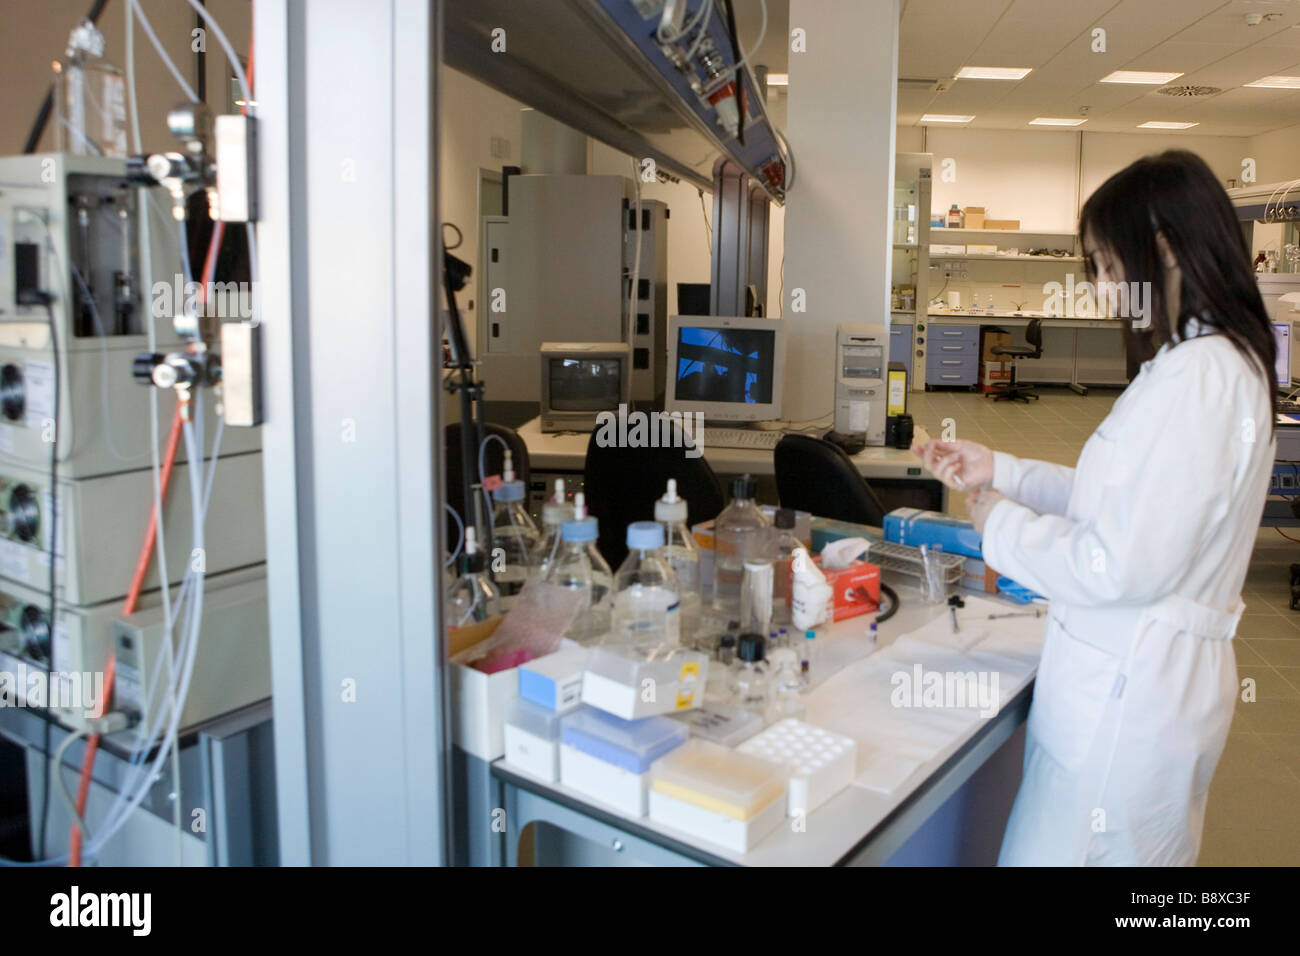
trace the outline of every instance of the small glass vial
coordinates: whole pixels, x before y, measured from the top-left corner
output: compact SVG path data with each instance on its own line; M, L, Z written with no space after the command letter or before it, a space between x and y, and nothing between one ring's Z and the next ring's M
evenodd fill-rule
M745 709L763 716L766 712L768 693L768 683L764 661L766 640L762 634L746 633L740 636L737 643L737 656L739 664L732 678L731 684L733 703Z
M801 695L804 685L797 656L794 650L787 648L778 648L771 652L769 661L772 671L770 682L770 691L771 701L767 716L768 723L775 723L786 718L802 719L805 713L805 706Z

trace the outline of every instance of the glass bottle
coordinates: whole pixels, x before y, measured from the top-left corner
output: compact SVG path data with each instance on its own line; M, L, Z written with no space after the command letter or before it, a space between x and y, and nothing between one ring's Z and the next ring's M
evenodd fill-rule
M666 494L655 503L654 520L663 526L665 535L664 555L672 569L677 581L679 597L685 614L699 604L699 579L700 553L687 524L687 503L677 493L677 485L675 479L668 479Z
M598 528L596 518L587 517L583 493L576 493L574 499L574 518L562 524L560 550L547 572L546 581L559 586L579 590L584 594L580 611L566 636L581 644L592 644L610 631L610 607L613 585L613 574L596 547Z
M644 521L628 525L626 541L629 552L616 574L611 640L638 649L648 650L665 645L676 646L680 643L679 604L677 583L672 569L661 552L664 546L664 527L656 522Z
M794 549L803 546L795 535L796 515L792 509L777 509L774 517L775 537L773 544L774 558L773 607L773 623L782 627L791 624L791 605L792 561Z
M737 705L760 715L765 715L767 706L768 686L766 670L764 663L766 637L760 634L746 633L740 636L737 643L737 656L739 663L732 676L731 685L733 702Z
M531 555L531 573L535 578L544 579L551 563L558 554L561 542L561 532L563 523L573 517L573 507L565 499L563 479L556 478L554 485L554 494L544 502L542 509L542 526L537 543Z
M713 606L729 617L736 618L740 617L741 591L745 561L760 554L767 542L768 522L754 500L757 490L756 482L749 474L735 479L732 485L732 502L718 515L714 525L714 579Z
M54 83L56 147L59 151L80 155L125 157L127 153L125 84L121 71L104 58L104 37L90 20L85 19L70 32L65 58L54 63L55 78Z
M461 573L446 595L447 611L445 622L449 627L462 627L494 617L502 613L500 592L486 573L486 557L480 550L475 529L472 525L465 528L464 550Z
M801 694L804 686L798 663L796 652L788 648L779 648L772 651L768 662L771 668L770 687L770 703L767 715L768 723L774 723L787 718L803 719L805 712L805 706Z
M492 527L494 553L499 548L504 554L505 568L494 573L503 595L508 599L513 598L522 589L528 578L534 550L538 544L539 533L525 507L526 492L522 481L516 479L512 466L512 454L508 450L504 456L502 483L491 493L493 504Z

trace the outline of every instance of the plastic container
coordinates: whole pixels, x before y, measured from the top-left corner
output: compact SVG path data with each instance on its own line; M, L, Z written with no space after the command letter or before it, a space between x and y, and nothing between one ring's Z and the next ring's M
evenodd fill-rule
M774 578L774 566L772 561L759 556L754 558L745 560L742 581L740 622L744 630L767 634L772 623Z
M763 730L764 722L760 716L741 708L727 704L711 704L672 717L682 722L690 728L692 736L710 741L726 747L733 748Z
M565 500L563 479L556 478L553 495L543 503L541 518L542 522L537 544L532 553L530 563L533 577L544 578L560 549L563 523L573 518L574 514L573 506Z
M627 646L607 644L592 648L587 659L582 688L582 702L625 719L635 719L689 709L701 703L709 676L709 658L702 653L682 648L660 649L646 656Z
M649 810L651 819L739 853L745 853L779 826L785 815L787 803L785 773L781 765L753 755L728 749L712 742L696 739L688 742L655 763L651 771Z
M653 762L686 743L690 730L680 722L662 717L627 721L591 708L585 707L561 718L560 776L563 784L632 815L640 816L646 813L649 770Z
M616 643L647 653L655 648L679 646L680 640L680 608L676 580L671 568L661 552L665 541L663 525L653 522L635 522L628 526L626 540L629 553L615 575L612 629L606 643Z
M525 508L526 490L522 481L516 479L512 466L511 455L508 450L504 456L504 465L501 485L491 492L493 504L493 545L504 552L505 568L495 572L495 578L504 597L513 598L523 587L530 575L534 551L541 536Z
M555 782L559 776L560 714L517 697L508 708L503 726L505 746L504 759L511 765L549 782Z
M546 581L560 586L582 590L586 596L580 613L566 636L581 644L590 645L606 635L610 628L610 608L614 576L596 546L598 531L596 519L587 517L582 493L577 493L574 500L575 517L562 525L560 551L547 573Z
M480 551L474 527L470 526L465 529L464 551L461 560L462 571L446 595L447 612L445 622L450 627L461 627L497 616L503 612L500 591L487 575L485 555Z
M787 777L788 787L787 814L791 817L811 812L853 782L856 770L856 743L850 738L818 728L796 719L785 719L739 745L739 752L781 764Z
M732 487L732 501L714 521L713 604L715 608L734 617L739 617L741 601L741 588L745 560L760 557L768 543L768 522L754 500L758 486L752 477L746 475L734 480Z

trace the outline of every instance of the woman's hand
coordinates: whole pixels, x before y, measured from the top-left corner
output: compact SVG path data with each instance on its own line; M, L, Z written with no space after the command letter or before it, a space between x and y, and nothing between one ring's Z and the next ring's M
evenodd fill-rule
M1004 496L990 488L973 492L966 499L967 510L976 530L983 535L986 522L991 512L998 502L1004 500Z
M967 491L992 482L994 466L992 451L985 446L969 440L949 441L931 440L924 445L914 444L911 450L923 459L924 465L938 480L951 489Z

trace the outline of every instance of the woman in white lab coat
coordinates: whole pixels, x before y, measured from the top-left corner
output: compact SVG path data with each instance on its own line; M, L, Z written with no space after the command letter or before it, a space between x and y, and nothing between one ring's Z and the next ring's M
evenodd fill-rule
M1087 442L1074 469L999 453L969 441L931 442L919 449L929 469L950 487L974 489L967 503L990 566L1051 600L1030 715L1022 782L1004 837L1001 865L1192 865L1198 855L1208 791L1232 718L1238 683L1231 640L1244 607L1240 596L1268 488L1274 452L1274 339L1234 210L1210 168L1191 152L1173 151L1138 161L1104 183L1083 207L1079 223L1090 274L1099 282L1148 283L1150 309L1132 317L1126 334L1155 351Z

